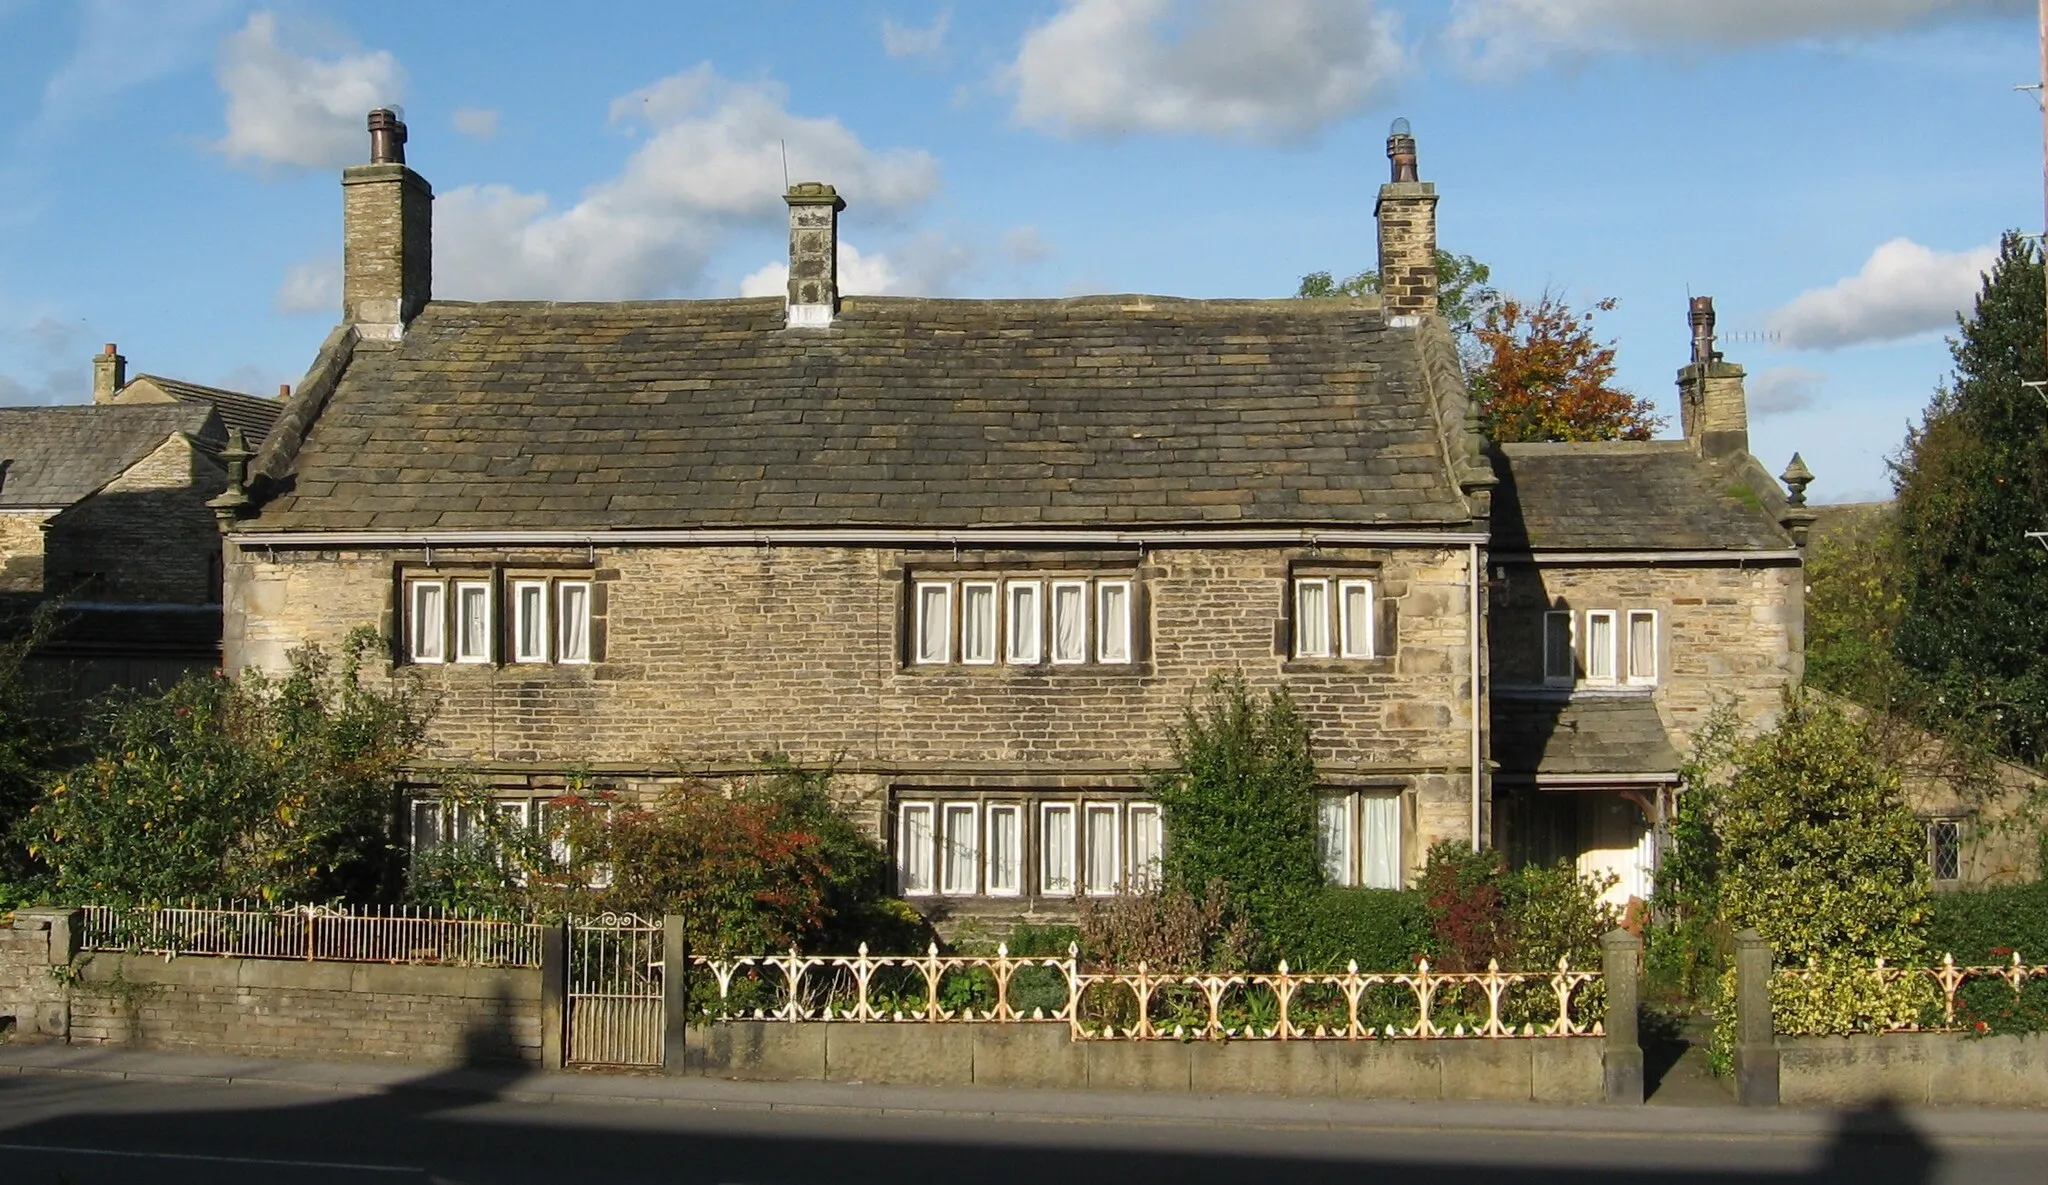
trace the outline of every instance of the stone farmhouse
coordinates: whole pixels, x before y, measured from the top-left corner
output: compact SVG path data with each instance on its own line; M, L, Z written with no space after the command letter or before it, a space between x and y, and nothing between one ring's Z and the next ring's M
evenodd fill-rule
M1568 856L1619 875L1618 897L1646 892L1681 750L1719 695L1766 717L1801 671L1803 470L1790 497L1747 453L1741 370L1714 353L1707 306L1683 388L1685 438L1640 444L1493 446L1483 435L1436 299L1435 186L1417 179L1414 139L1398 124L1376 210L1384 295L1366 299L1189 300L1133 295L1047 300L949 300L844 296L837 287L837 223L846 202L827 184L790 187L790 282L785 298L586 303L458 302L433 299L431 187L405 163L403 123L371 113L371 163L344 171L344 315L249 467L222 498L227 665L278 668L292 648L372 626L389 642L389 662L439 695L431 758L479 770L505 812L529 819L579 779L638 795L682 777L739 776L763 750L837 764L846 800L893 852L900 890L940 918L1060 915L1078 898L1146 886L1170 837L1145 789L1184 707L1220 672L1290 689L1311 721L1324 782L1322 854L1333 881L1379 886L1411 884L1431 843L1503 844L1524 858ZM459 830L423 778L405 814L415 844Z
M50 597L62 601L56 634L36 653L34 667L55 690L75 695L172 681L189 670L220 666L221 579L219 534L208 501L228 488L223 458L233 432L257 441L267 434L283 405L276 401L147 374L128 381L125 358L110 344L93 359L94 401L89 405L0 409L0 612L10 623Z

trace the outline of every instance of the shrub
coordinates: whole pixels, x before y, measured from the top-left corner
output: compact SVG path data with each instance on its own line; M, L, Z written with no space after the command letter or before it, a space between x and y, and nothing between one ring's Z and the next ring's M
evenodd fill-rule
M111 903L154 902L197 897L237 897L282 903L374 898L392 885L396 864L390 813L395 775L421 743L427 711L421 699L405 684L380 692L359 680L361 658L380 643L363 630L348 639L338 674L318 647L297 651L281 679L253 671L234 681L216 674L188 677L160 696L138 695L118 701L92 733L97 755L52 779L18 832L41 867L38 885L46 896Z
M1502 881L1508 871L1504 858L1497 850L1479 851L1457 841L1445 840L1430 847L1420 887L1424 898L1439 964L1446 971L1483 970L1491 960L1502 959L1508 954L1508 932Z
M1412 891L1353 888L1328 888L1310 901L1298 930L1297 945L1285 953L1295 970L1340 971L1354 961L1362 972L1411 971L1419 957L1429 955L1434 948L1429 916L1422 894Z
M1253 954L1253 935L1243 915L1231 906L1219 883L1199 898L1183 889L1174 888L1101 900L1082 900L1077 930L1083 960L1092 967L1120 971L1134 971L1142 962L1152 971L1181 973L1242 970Z
M1931 898L1927 934L1928 952L1935 958L1951 953L1958 964L1981 965L2008 961L2015 950L2031 964L2048 963L2048 880L2028 884L1940 894Z
M1305 907L1321 892L1324 879L1316 854L1316 772L1310 751L1309 728L1283 686L1261 699L1254 697L1240 675L1213 678L1204 702L1189 706L1171 738L1174 766L1154 781L1170 842L1164 853L1164 879L1168 888L1203 899L1218 890L1231 906L1242 911L1265 956L1288 947Z

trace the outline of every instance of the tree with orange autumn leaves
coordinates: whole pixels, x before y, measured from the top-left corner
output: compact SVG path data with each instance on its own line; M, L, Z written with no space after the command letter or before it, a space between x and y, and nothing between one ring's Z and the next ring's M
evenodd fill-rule
M1442 314L1450 326L1488 433L1497 442L1578 441L1649 438L1662 424L1651 403L1613 384L1615 346L1598 340L1593 331L1594 315L1613 310L1616 300L1602 298L1582 313L1574 310L1561 298L1547 290L1533 304L1503 295L1489 286L1490 268L1470 257L1437 251ZM1361 296L1379 291L1379 273L1367 270L1337 281L1328 271L1302 276L1297 297Z

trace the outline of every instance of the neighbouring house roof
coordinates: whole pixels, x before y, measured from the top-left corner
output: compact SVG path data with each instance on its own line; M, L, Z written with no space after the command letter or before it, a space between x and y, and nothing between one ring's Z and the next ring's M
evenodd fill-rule
M1496 698L1493 709L1492 755L1504 777L1528 777L1649 774L1676 774L1681 760L1666 731L1651 696L1644 694L1514 699Z
M1784 498L1762 467L1745 454L1722 458L1703 456L1685 440L1507 444L1499 448L1496 466L1500 479L1493 502L1493 548L1497 551L1787 550L1794 545L1777 520Z
M225 433L211 405L143 404L0 408L0 502L0 508L66 507L94 493L177 434L184 434L210 447L225 442Z
M218 413L224 430L241 430L249 447L253 449L263 441L283 410L283 404L276 400L144 373L136 377L115 399L120 403L131 402L131 396L143 396L149 385L176 402L210 406Z
M1392 328L1374 301L1190 301L1151 297L976 301L861 297L845 299L829 330L787 330L781 298L590 304L432 302L394 344L342 342L342 373L327 394L303 386L285 429L259 462L270 496L255 525L271 530L781 526L1054 526L1244 524L1467 527L1474 516L1462 490L1492 481L1466 425L1466 395L1441 326Z

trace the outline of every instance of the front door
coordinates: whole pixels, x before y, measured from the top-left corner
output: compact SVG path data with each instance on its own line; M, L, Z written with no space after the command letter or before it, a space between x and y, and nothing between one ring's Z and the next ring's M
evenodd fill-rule
M1603 900L1624 908L1632 898L1648 899L1652 890L1655 865L1654 835L1637 803L1614 792L1579 793L1579 853L1576 866L1581 875L1605 879L1610 873L1618 880L1604 893Z

